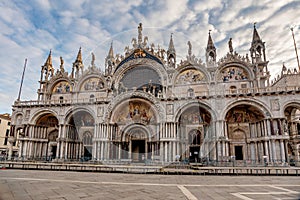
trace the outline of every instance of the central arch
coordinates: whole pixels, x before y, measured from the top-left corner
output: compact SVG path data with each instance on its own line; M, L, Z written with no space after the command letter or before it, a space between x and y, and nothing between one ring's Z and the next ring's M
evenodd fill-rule
M93 148L92 141L94 137L95 127L95 119L93 115L89 111L85 109L75 109L66 117L65 132L65 138L67 139L66 143L66 147L65 151L68 152L65 157L65 159L74 159L78 160L79 159L87 161L92 159L92 154Z
M145 126L141 124L132 124L124 130L122 136L123 150L127 151L127 158L132 160L132 162L144 162L146 158L147 159L151 159L151 134L149 129ZM126 157L126 152L122 155Z
M211 109L207 105L195 102L182 107L178 110L176 117L176 121L178 122L178 131L180 143L181 155L180 155L183 160L188 160L191 162L198 162L208 157L212 159L214 155L214 151L212 151L213 147L213 144L211 140L214 134L213 127L215 116Z

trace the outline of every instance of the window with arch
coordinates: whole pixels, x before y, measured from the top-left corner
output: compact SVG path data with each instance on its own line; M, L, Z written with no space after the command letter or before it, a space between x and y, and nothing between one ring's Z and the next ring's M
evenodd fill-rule
M83 135L83 143L85 146L89 146L92 145L92 138L93 138L91 133L87 131L87 133L86 131Z
M90 96L90 100L88 101L93 102L95 101L95 97L94 94L91 94Z
M92 158L92 151L93 147L92 146L92 142L93 136L91 132L87 131L83 133L82 144L83 142L84 150L84 159L85 161L93 159Z
M237 93L237 87L235 86L230 86L230 93L234 94Z
M188 136L189 144L192 145L200 145L201 143L201 134L199 130L194 130L190 132L189 133L189 138Z
M187 93L188 97L194 97L194 89L190 88L189 88Z

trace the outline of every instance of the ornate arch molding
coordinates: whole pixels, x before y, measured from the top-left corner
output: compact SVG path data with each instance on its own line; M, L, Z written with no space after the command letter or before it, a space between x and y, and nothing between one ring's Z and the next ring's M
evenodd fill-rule
M147 135L148 142L149 141L153 140L152 139L153 132L149 127L147 128L146 126L139 124L130 124L126 126L120 130L121 134L121 141L126 141L126 137L128 134L129 133L130 135L130 130L138 129L142 129Z
M112 115L114 110L116 110L121 103L128 100L132 99L136 99L136 100L140 99L145 101L149 103L151 106L152 107L153 106L157 120L158 124L162 119L164 119L165 110L161 104L160 103L154 96L144 92L140 91L136 91L134 92L124 93L118 96L116 97L118 97L116 101L112 101L108 106L104 116L108 123L109 122L112 120Z
M174 121L177 122L178 122L180 117L185 111L191 107L196 106L200 107L206 110L210 113L211 117L211 122L218 120L216 114L214 110L212 110L210 105L206 103L197 101L190 101L185 103L176 109L174 117Z
M99 72L97 71L93 73L92 72L90 73L86 73L82 76L81 76L79 81L74 88L75 91L80 91L80 90L82 86L88 79L93 78L97 78L101 79L104 84L104 88L103 89L107 88L107 83L105 77Z
M175 71L173 76L172 79L172 84L173 86L176 85L176 81L180 74L185 71L188 70L192 70L192 69L196 70L200 72L205 75L205 80L200 82L201 83L209 83L211 79L211 77L208 71L203 66L197 65L186 65L181 67Z
M250 100L234 100L221 111L220 120L224 120L228 112L233 108L240 105L248 105L256 107L257 109L261 111L265 118L273 117L272 114L272 113L269 109L267 105L263 103L258 101L257 99L256 101Z
M57 93L53 93L53 91L56 85L60 82L66 82L71 86L70 91L73 91L74 90L74 86L71 80L67 77L60 77L56 79L51 79L48 86L47 90L49 94L55 94Z
M60 123L59 119L58 114L55 110L47 109L42 109L44 110L39 110L32 114L32 116L29 120L29 122L28 120L29 124L36 124L37 120L43 115L48 114L53 114L54 116L54 118L55 116Z
M87 107L82 107L76 106L78 107L73 107L68 110L64 116L64 120L63 124L65 124L69 122L73 114L81 111L84 111L90 114L94 119L94 120L96 124L96 115L92 108L85 106Z
M281 110L281 115L284 116L286 115L284 114L285 110L289 107L294 107L300 110L300 100L292 100L285 102L282 107L284 108Z
M215 74L215 81L219 82L219 80L218 79L222 71L226 68L235 67L233 66L241 68L247 72L249 76L248 81L250 80L251 81L255 79L255 75L253 71L251 70L250 65L242 61L234 61L232 62L227 62L220 65L220 66L217 70Z
M164 85L168 84L167 83L167 73L163 65L151 59L145 58L139 58L131 60L130 60L122 65L122 67L120 68L114 73L113 78L115 85L118 85L120 81L123 77L126 71L127 71L136 67L145 66L150 68L157 72L161 80L161 84Z
M22 118L22 124L24 122L24 118L25 114L23 112L19 111L15 112L13 112L11 118L11 124L13 124L17 125L17 116L20 116L21 114Z

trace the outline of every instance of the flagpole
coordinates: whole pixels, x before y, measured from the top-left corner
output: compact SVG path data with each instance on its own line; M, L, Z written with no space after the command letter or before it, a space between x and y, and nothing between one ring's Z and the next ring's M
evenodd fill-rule
M296 53L297 62L298 66L298 70L300 71L300 67L298 55L297 50L296 44L294 36L293 28L293 27L289 29L291 29L293 38L295 51Z
M25 60L22 76L21 83L20 85L18 97L17 101L20 101L21 92L24 78L25 71L27 62L27 57Z

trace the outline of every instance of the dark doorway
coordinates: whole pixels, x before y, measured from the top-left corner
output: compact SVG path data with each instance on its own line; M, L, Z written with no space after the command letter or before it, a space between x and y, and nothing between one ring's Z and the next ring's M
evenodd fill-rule
M197 162L195 163L199 162L199 158L200 146L190 146L190 154L189 161L192 162Z
M51 159L55 159L56 157L57 146L52 146L51 151Z
M132 155L131 155L133 163L134 162L143 162L145 159L145 140L132 140Z
M243 146L235 146L235 154L236 160L243 160Z
M92 146L85 146L84 149L84 161L87 161L92 159Z

